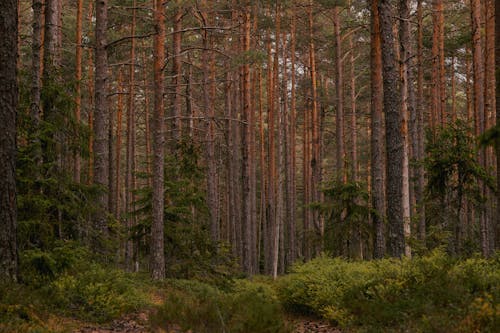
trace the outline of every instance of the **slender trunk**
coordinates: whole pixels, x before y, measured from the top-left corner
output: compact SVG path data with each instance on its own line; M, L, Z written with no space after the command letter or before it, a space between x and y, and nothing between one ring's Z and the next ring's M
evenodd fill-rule
M273 228L275 224L275 155L274 130L275 126L274 103L274 81L273 60L270 33L268 29L267 36L267 53L268 57L267 64L267 96L268 130L268 178L267 182L268 186L267 201L267 224L265 230L265 235L266 239L264 241L265 246L264 269L266 274L272 274L272 258L273 250L274 232Z
M400 257L404 255L405 251L405 240L403 206L403 172L402 168L404 161L404 138L401 132L402 125L401 104L401 98L399 86L400 79L396 62L393 29L395 9L390 0L380 0L379 5L381 38L382 44L383 82L384 97L383 100L385 115L387 159L386 183L387 189L387 210L389 233L389 251L391 256L396 257Z
M80 124L81 118L81 91L82 69L82 55L83 51L82 44L82 28L83 6L83 0L77 0L76 30L76 41L75 52L76 56L75 85L75 121ZM75 182L79 183L81 176L81 160L80 153L77 151L74 156L74 178Z
M400 29L399 34L401 65L401 81L400 90L401 90L402 136L404 146L402 172L403 172L403 187L402 191L403 207L404 233L405 238L408 240L411 234L410 225L411 221L410 206L410 173L409 166L410 150L408 132L408 115L414 113L414 102L413 79L411 64L412 55L410 45L410 27L409 23L410 17L409 0L400 0L400 16L401 20L399 25ZM405 241L405 256L411 257L411 249L409 243Z
M374 246L374 258L384 258L386 246L385 241L385 209L384 170L385 166L384 145L383 120L383 94L382 71L382 54L380 28L380 19L378 9L378 4L379 0L372 0L371 7L372 22L371 43L371 189L372 204L374 211L372 217L375 229Z
M41 0L33 0L32 4L33 12L33 22L32 26L33 30L32 45L32 68L31 99L30 115L34 131L32 140L34 151L34 158L35 164L39 170L42 162L42 155L40 143L39 132L40 120L42 112L41 107L41 77L42 52L43 48L42 41L43 29L42 31L43 17L42 11L43 3Z
M485 80L483 46L481 38L482 33L481 18L481 0L471 0L471 12L472 32L473 70L474 84L473 82L474 100L475 128L475 134L480 136L484 131L485 121L484 78ZM480 223L481 247L483 256L488 257L489 255L489 236L488 227L485 215L484 209L480 208ZM485 152L484 149L480 151L479 161L484 167L485 157ZM485 190L485 185L481 184L484 194Z
M338 182L345 182L345 178L344 161L345 157L344 136L344 106L343 85L342 50L340 30L339 8L337 5L333 10L334 33L335 37L335 47L336 53L335 57L336 79L336 133L336 142L337 146L336 157L336 169Z
M126 212L134 212L134 194L136 182L135 177L136 167L135 163L136 153L136 127L135 104L135 38L131 37L131 42L129 58L130 60L128 77L128 81L127 120L126 164L125 187L126 194L125 197L125 206ZM132 271L134 266L133 263L134 246L132 241L127 237L125 249L125 264L127 270ZM136 29L136 0L133 0L131 30L129 35L134 36ZM135 219L133 214L126 214L126 222L127 233L129 233L135 224Z
M291 66L290 70L291 80L291 100L289 116L290 117L289 126L289 144L288 181L287 183L288 187L287 191L289 196L289 208L288 231L288 260L287 265L289 266L294 263L297 257L296 232L296 176L295 172L296 158L296 74L295 72L296 68L295 63L296 41L296 10L295 7L292 14L291 31L291 43L290 56Z
M107 41L107 0L96 0L95 4L96 8L95 47L95 98L94 121L94 141L93 145L94 153L94 183L104 188L109 177L108 172L109 156L107 131L109 123L109 118L107 101L108 71L107 51L106 47ZM102 192L99 196L99 209L95 218L95 226L97 231L102 234L107 234L106 213L108 209L106 192Z
M496 102L495 106L496 116L496 124L497 128L500 128L500 60L500 4L497 2L495 2L495 52L496 84ZM495 233L495 249L498 249L500 246L500 190L497 194L497 205L496 218L494 218L494 224L496 227L494 231ZM497 171L497 189L500 189L500 136L497 140L496 147Z
M18 21L17 0L6 0L1 2L0 7L0 38L1 42L0 47L0 100L0 132L2 136L0 143L0 194L0 280L17 282L18 272L17 218L16 191L16 146L17 107L18 103L17 64Z
M318 105L317 73L316 66L316 52L314 40L314 32L313 28L314 24L313 15L313 1L311 0L309 4L308 18L309 28L309 59L311 80L312 104L311 132L312 148L310 161L312 177L310 181L311 186L310 189L311 198L312 202L319 203L320 199L321 168L320 151L320 121ZM318 210L314 209L312 212L313 223L319 242L317 241L316 254L318 254L322 251L321 244L324 233L324 227L321 223L320 215Z
M94 121L93 117L94 111L93 111L95 103L95 91L94 86L95 82L94 77L94 72L95 68L93 58L93 50L89 48L88 51L88 62L87 66L88 70L88 93L89 99L88 118L89 132L88 149L89 153L87 169L87 184L92 184L94 181L94 176L93 172L94 168L94 149L93 145L94 141ZM87 20L89 25L92 26L94 17L93 12L93 1L89 1L88 12ZM90 32L88 37L92 37Z
M118 75L118 96L117 107L116 128L116 132L115 137L116 137L115 160L115 185L116 201L113 206L114 209L112 211L115 216L120 220L121 210L121 199L120 201L121 193L121 159L122 137L122 126L123 104L123 92L122 87L123 83L122 68L120 68Z
M165 141L164 124L164 79L163 72L165 48L165 23L163 3L161 0L154 0L154 27L156 33L153 40L154 96L153 131L153 187L152 210L151 245L150 253L151 259L151 274L153 279L158 280L165 278L164 228L164 207L165 203L164 188L164 145Z
M181 119L182 113L181 105L182 97L181 91L182 65L182 58L181 54L182 50L182 25L183 9L181 6L181 1L177 0L176 3L178 7L173 18L173 28L174 32L172 40L173 42L173 52L172 73L173 99L172 108L174 120L173 122L173 132L174 144L178 143L181 137L182 133Z
M276 4L275 19L276 23L275 38L275 49L273 65L273 83L274 91L273 95L274 111L277 115L276 131L278 132L278 152L278 166L276 166L275 145L272 146L273 154L272 153L273 164L272 171L273 175L272 180L274 189L273 193L275 197L274 202L275 206L274 221L272 235L273 235L272 250L272 273L273 278L277 278L278 269L279 249L282 221L283 220L282 197L281 176L278 170L281 150L280 133L280 119L281 115L280 94L279 65L280 40L281 30L281 17L279 1L277 1ZM274 132L274 124L272 129ZM276 175L276 171L278 171L278 175Z
M425 154L424 147L424 112L425 108L424 103L424 85L423 40L423 11L422 0L418 0L417 9L418 30L417 53L417 89L416 116L417 148L414 153L417 160L420 161L424 158ZM424 197L424 192L425 182L423 166L419 165L416 167L417 179L417 184L415 192L416 201L418 212L418 236L420 240L425 242L426 232L426 228L425 205L423 201Z
M152 164L151 159L151 131L150 126L151 122L150 111L150 99L147 89L144 92L144 111L145 131L146 165L146 169L148 177L147 182L148 186L151 187L151 172L152 172L151 168ZM143 72L143 86L146 87L148 86L148 74L145 69ZM143 66L147 68L147 61L146 52L143 52Z
M255 171L254 167L255 153L254 144L255 133L254 126L255 128L254 113L251 103L250 70L249 64L242 65L242 96L243 118L246 123L243 138L243 214L244 212L243 221L244 247L243 259L244 257L244 268L247 274L254 274L255 249L255 235L254 226L256 222L253 206L255 198ZM250 8L246 8L243 14L244 18L243 29L243 50L248 53L250 49L250 33L251 27Z

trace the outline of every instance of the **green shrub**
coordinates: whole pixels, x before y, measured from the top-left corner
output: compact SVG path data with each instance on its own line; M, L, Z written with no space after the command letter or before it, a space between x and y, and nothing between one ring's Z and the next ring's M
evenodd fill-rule
M213 332L250 333L275 333L286 332L282 311L276 296L270 286L265 284L246 281L237 281L230 291L222 291L210 285L194 281L176 280L168 282L166 302L151 319L154 325L164 328L171 328L174 324L180 326L183 331L193 330L198 333Z
M435 251L430 256L406 260L382 260L367 262L349 262L339 259L321 257L306 264L296 266L290 275L280 278L277 283L278 295L286 309L296 312L317 315L341 327L372 331L408 330L420 332L447 332L463 330L488 332L499 325L500 311L499 303L500 267L498 260L471 259L461 262L450 258L441 251Z
M133 311L146 304L146 296L141 292L142 288L138 287L138 282L130 277L127 273L117 269L106 269L98 265L93 265L87 270L75 275L64 274L50 284L47 288L46 293L50 296L51 302L57 309L61 309L66 314L78 317L78 318L100 322L106 321L117 317L127 312Z

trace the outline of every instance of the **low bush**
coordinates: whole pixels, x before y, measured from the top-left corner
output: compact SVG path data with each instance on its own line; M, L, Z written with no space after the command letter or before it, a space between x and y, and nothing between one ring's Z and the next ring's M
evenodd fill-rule
M281 306L274 292L268 284L258 282L242 281L237 281L230 289L223 291L213 286L199 282L183 280L175 280L168 283L165 303L152 318L153 325L167 330L178 324L184 332L191 330L198 333L228 332L235 333L275 333L288 332L285 324Z
M459 261L447 257L443 252L435 251L432 255L411 260L393 260L387 259L368 262L349 262L339 259L320 257L306 264L296 265L291 274L280 279L277 283L278 295L286 309L295 312L317 315L340 327L375 332L398 331L402 330L420 332L492 332L495 327L500 327L500 263L498 257L490 260L474 259Z

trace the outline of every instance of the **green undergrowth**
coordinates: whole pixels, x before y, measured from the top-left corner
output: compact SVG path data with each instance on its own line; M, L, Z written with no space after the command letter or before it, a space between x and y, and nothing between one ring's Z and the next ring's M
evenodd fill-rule
M460 261L450 258L440 251L436 251L432 255L410 260L393 260L389 259L366 262L349 262L344 260L321 257L308 263L295 266L290 274L279 279L277 283L278 295L284 306L289 312L318 316L348 331L369 332L493 332L500 327L500 256L489 260L476 258Z
M209 333L217 332L246 333L280 333L291 332L285 323L281 305L270 282L262 280L236 280L222 288L200 282L187 280L170 280L165 282L166 297L164 303L152 318L152 325L168 331L178 325L184 332Z
M131 312L147 307L150 303L148 294L151 288L151 283L143 275L127 273L110 265L92 260L92 256L88 250L71 242L62 242L49 251L33 250L21 252L21 265L20 270L21 282L17 284L0 284L0 331L39 332L59 331L51 326L51 322L48 318L56 317L72 318L82 321L96 323L106 322Z

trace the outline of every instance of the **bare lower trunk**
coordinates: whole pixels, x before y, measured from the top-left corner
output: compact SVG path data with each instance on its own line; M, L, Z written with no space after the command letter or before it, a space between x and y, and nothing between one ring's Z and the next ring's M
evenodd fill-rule
M164 145L165 141L164 124L164 85L163 71L165 48L165 24L163 4L161 0L154 0L154 27L156 32L153 42L154 80L154 102L153 125L153 187L152 210L151 245L151 274L153 279L158 280L165 278L164 230L164 207L165 203L164 190Z
M17 69L16 63L18 51L17 47L18 37L17 26L18 22L17 1L11 0L5 0L0 3L0 38L1 42L0 47L0 100L0 132L2 136L0 143L0 195L0 280L17 282L18 269L17 224L16 185L16 174L15 170L16 160L16 135L18 98Z
M109 160L107 131L109 124L109 118L107 100L107 88L108 72L107 51L106 47L107 41L107 0L96 0L96 19L95 38L96 42L95 49L95 98L94 121L94 140L93 144L94 154L94 183L105 189L108 178L108 168ZM100 194L99 203L99 210L95 218L95 226L99 233L103 234L107 234L107 226L106 215L108 208L107 196L104 192Z

